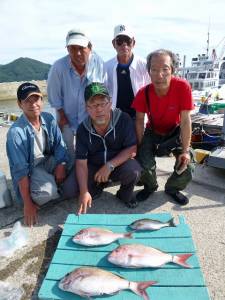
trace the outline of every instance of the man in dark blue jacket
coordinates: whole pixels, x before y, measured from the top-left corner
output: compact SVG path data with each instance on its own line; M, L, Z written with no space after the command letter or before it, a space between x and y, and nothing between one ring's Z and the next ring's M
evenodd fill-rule
M134 158L137 149L136 142L137 144L133 121L128 114L116 109L113 112L111 106L112 104L107 89L100 83L92 83L85 88L85 93L86 108L89 116L79 125L77 132L76 155L76 174L80 192L79 197L80 206L77 213L86 213L88 207L91 207L93 197L95 197L100 194L109 181L117 182L120 181L121 185L117 195L118 198L124 201L127 206L133 208L137 206L137 202L133 197L133 189L140 176L141 168L137 161Z

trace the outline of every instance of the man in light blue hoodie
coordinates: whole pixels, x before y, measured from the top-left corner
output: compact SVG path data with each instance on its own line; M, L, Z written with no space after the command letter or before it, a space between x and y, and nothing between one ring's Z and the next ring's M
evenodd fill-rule
M104 69L104 64L102 60L92 49L92 45L90 39L84 31L77 28L74 28L68 32L66 39L66 44L68 55L56 61L51 68L48 77L48 86L47 84L48 99L52 107L56 109L57 115L58 123L62 131L63 137L69 151L71 160L74 160L75 138L76 132L79 124L83 121L87 114L86 113L84 97L84 91L86 86L92 82L102 82L106 81L106 75Z

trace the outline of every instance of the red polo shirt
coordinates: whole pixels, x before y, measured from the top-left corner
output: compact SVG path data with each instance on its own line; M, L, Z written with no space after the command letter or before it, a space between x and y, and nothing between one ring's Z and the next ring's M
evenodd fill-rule
M169 89L166 95L161 97L156 95L154 87L152 83L150 84L149 93L149 99L151 110L151 117L153 121L154 131L158 133L163 135L168 133L176 126L180 123L180 115L181 111L194 109L192 94L190 85L186 80L176 77L172 77ZM138 92L133 102L132 106L137 112L148 113L148 107L146 102L145 91L145 86L138 91ZM151 128L149 117L146 126L147 127Z

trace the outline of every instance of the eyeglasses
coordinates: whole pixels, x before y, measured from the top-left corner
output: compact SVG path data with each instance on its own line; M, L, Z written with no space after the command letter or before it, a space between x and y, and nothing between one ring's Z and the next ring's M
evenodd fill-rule
M129 46L131 46L131 45L133 41L133 39L132 39L127 36L118 36L115 40L117 45L120 46L124 43L125 43Z
M87 105L87 108L90 110L97 110L98 108L102 108L102 109L106 107L110 102L108 101L106 102L104 102L92 105Z

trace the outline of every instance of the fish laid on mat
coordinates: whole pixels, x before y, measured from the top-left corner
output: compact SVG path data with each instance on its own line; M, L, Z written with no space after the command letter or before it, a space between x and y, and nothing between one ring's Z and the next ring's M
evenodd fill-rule
M163 252L157 249L147 246L139 244L124 244L126 245L119 246L108 255L108 261L114 264L127 268L141 268L150 267L154 268L156 267L160 267L167 263L173 263L188 268L193 267L186 263L186 261L192 254L171 255L171 254Z
M121 238L132 238L132 233L115 233L110 230L102 228L88 227L90 228L83 229L78 232L73 238L73 242L79 244L87 246L91 246L106 245L111 243Z
M129 281L124 278L107 271L94 267L81 267L73 271L65 276L59 283L59 288L65 291L71 292L85 298L92 299L89 297L93 296L112 295L117 293L122 290L130 290L141 297L145 300L149 300L148 293L147 295L146 289L157 282L151 281L137 282Z
M174 222L174 218L173 218L167 222L163 222L156 220L150 219L144 218L146 219L140 219L135 221L128 226L134 230L148 230L153 231L158 230L165 227L176 227L176 225Z

